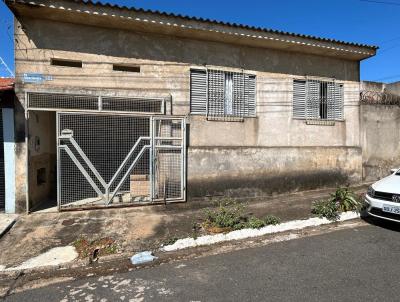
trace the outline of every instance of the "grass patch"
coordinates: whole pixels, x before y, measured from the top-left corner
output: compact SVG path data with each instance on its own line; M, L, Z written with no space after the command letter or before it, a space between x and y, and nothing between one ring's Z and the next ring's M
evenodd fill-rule
M102 256L114 254L118 252L118 248L116 243L114 239L107 237L94 240L89 240L83 237L80 237L72 243L78 253L80 260L88 257L95 258Z

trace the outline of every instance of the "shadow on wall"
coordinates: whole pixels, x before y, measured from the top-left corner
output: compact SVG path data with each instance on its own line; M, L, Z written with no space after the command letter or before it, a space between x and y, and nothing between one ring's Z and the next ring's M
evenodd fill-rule
M48 20L37 20L25 19L21 21L25 33L35 47L41 49L48 49L126 58L142 59L198 65L211 65L241 68L249 70L304 76L309 75L328 77L334 77L340 80L359 81L358 62L338 59L334 58L268 49L256 48L215 42L185 39L147 33L142 34L120 29L113 29L66 23L58 23ZM16 46L23 50L31 46L21 44Z
M327 187L334 187L340 185L345 185L351 182L348 175L339 170L303 171L279 173L278 175L274 175L266 173L250 174L239 176L225 177L210 177L206 179L189 179L188 190L188 198L197 198L207 196L218 196L245 197L258 197L269 196L275 194L279 194L306 190L310 190Z

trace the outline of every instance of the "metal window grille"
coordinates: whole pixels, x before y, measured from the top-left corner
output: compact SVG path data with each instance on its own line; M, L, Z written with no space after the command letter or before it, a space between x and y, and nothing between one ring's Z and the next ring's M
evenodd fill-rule
M344 119L343 108L344 110L344 101L343 84L332 81L325 81L310 79L305 80L294 80L293 85L293 117L301 119L314 120L339 121Z
M209 119L240 120L246 117L254 117L256 114L256 95L255 76L250 74L208 69L210 70L191 70L191 114L205 114Z
M115 97L88 95L75 95L51 93L28 93L28 108L32 110L35 109L58 110L78 110L91 111L130 112L144 113L163 114L165 113L165 104L164 99L151 98Z

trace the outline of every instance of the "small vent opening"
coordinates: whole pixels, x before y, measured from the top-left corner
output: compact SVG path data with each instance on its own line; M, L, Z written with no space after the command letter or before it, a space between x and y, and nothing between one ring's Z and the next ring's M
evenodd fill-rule
M140 73L140 66L128 65L113 64L113 70L115 71L132 72L136 73Z
M82 68L82 61L71 60L61 59L53 59L55 58L51 59L51 65L58 66L71 67Z

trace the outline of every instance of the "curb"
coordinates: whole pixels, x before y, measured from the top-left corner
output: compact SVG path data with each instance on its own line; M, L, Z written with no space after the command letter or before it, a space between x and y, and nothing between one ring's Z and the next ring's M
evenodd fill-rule
M341 213L339 221L331 221L325 218L311 218L303 220L295 220L286 222L276 225L271 225L258 229L246 229L238 230L222 234L211 235L207 235L196 238L196 239L189 237L177 240L174 244L163 246L159 251L166 252L176 251L184 249L214 244L234 240L239 240L257 237L269 234L274 234L294 230L298 230L310 227L314 227L322 225L331 224L337 222L341 222L358 218L361 217L359 213L350 211Z

